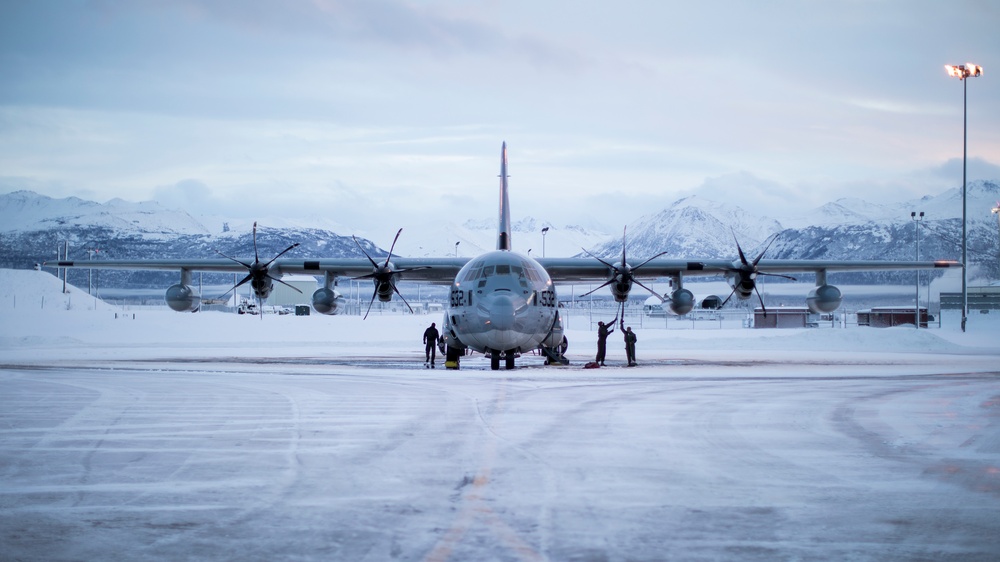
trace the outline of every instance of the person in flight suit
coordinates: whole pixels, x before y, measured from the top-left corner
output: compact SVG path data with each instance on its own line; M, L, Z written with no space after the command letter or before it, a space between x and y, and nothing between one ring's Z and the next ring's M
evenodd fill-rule
M635 346L637 339L637 337L630 326L626 329L624 329L624 318L621 322L621 327L625 330L623 334L624 338L627 358L628 362L628 366L636 366L635 351Z
M597 334L598 338L597 343L597 349L596 362L603 367L605 365L606 345L607 338L609 334L614 332L614 320L608 325L604 324L603 321L599 321ZM607 327L610 325L610 329Z
M439 337L439 333L433 322L425 331L423 335L423 339L425 346L425 367L434 368L437 341Z

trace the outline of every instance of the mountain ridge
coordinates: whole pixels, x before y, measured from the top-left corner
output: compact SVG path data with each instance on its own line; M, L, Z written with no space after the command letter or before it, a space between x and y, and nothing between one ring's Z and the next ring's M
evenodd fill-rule
M619 258L624 237L628 259L634 263L664 251L671 258L737 259L736 242L752 260L774 233L778 235L765 257L789 259L914 259L916 227L909 216L910 210L926 212L920 226L920 260L960 259L961 217L961 188L953 188L911 201L876 205L857 198L844 198L808 210L798 217L778 219L750 213L733 203L713 201L701 196L683 197L664 208L642 216L617 233L589 217L566 224L525 215L513 224L513 248L536 257L587 256L585 250L604 258ZM115 199L103 204L74 197L56 199L25 190L0 195L0 266L23 269L54 258L68 240L71 259L212 258L221 253L245 257L254 247L249 229L238 228L212 232L187 211L166 208L155 201L133 202ZM323 257L363 257L359 243L373 256L385 256L394 228L390 225L384 232L357 234L305 227L268 227L263 220L257 237L262 260L295 242L302 245L290 254ZM459 223L431 219L423 226L405 228L393 253L409 257L471 256L496 248L496 221L469 219ZM969 183L969 246L970 276L1000 277L999 246L995 216L974 210L991 207L1000 196L1000 185L992 181L978 181ZM117 272L126 283L139 284L150 275ZM295 224L294 219L277 218L274 223Z

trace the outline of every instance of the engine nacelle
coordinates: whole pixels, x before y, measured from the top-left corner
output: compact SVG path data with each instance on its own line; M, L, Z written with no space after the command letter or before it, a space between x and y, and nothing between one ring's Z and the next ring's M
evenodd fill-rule
M253 291L261 303L262 302L266 301L273 289L273 283L270 277L266 276L260 277L254 276L251 281L251 286Z
M673 313L679 315L685 315L693 309L695 302L695 297L691 291L682 288L675 291L671 294L670 303L670 308Z
M829 313L835 311L840 305L842 301L842 295L839 289L833 285L825 284L811 290L807 297L806 302L807 306L812 313Z
M627 302L633 283L629 277L624 279L620 279L610 284L610 290L616 302L622 303Z
M345 300L341 294L337 291L329 288L321 288L313 293L312 298L312 306L317 312L327 315L335 315L341 312L344 308Z
M740 300L748 300L753 296L755 289L755 280L748 277L742 277L734 281L733 286L735 296Z
M390 302L394 293L394 285L390 282L385 282L383 283L376 283L376 291L378 298L379 302Z
M179 312L197 311L200 307L201 303L201 299L200 295L196 290L189 286L184 284L175 284L168 288L165 295L165 301L172 310Z

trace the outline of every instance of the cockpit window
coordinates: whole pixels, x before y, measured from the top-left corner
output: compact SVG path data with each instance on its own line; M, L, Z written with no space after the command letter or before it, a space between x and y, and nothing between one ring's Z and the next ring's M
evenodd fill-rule
M504 263L497 263L489 264L489 260L477 260L473 262L462 280L464 282L477 282L481 288L487 279L495 275L502 276L514 276L522 286L536 286L543 282L543 275L536 264L523 259L515 260Z
M537 283L542 282L537 272L534 267L530 266L527 262L522 262L524 272L525 272L529 280L533 283Z

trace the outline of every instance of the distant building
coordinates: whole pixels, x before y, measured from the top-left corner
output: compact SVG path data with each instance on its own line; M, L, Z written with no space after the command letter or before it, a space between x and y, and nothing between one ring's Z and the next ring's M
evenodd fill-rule
M781 307L769 309L765 312L761 307L754 310L754 328L801 328L809 326L816 326L813 316L818 316L811 313L809 309L804 307Z
M857 323L859 326L882 327L891 327L903 325L914 325L915 321L915 309L912 307L875 307L865 310L859 310L857 313ZM919 309L920 317L920 327L924 328L928 328L928 322L934 318L929 315L926 306Z
M981 286L977 287L968 287L968 306L970 310L1000 310L1000 286ZM940 295L940 306L942 310L952 309L957 310L962 310L962 292L942 292Z
M265 304L275 306L291 306L310 303L312 298L312 294L320 287L318 280L314 277L305 275L287 275L280 278L282 281L290 285L299 289L300 293L280 283L275 282L271 293Z

